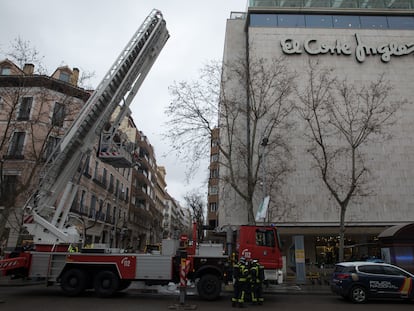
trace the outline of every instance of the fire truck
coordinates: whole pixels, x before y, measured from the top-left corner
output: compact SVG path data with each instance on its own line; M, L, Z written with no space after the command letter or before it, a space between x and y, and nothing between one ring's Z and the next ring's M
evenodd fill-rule
M196 286L200 297L207 300L217 299L220 295L223 283L231 279L232 258L230 252L224 253L222 244L197 243L196 229L194 227L192 240L163 240L160 252L155 254L129 253L120 249L102 248L77 248L73 246L82 245L82 238L75 225L69 225L70 209L79 185L80 176L94 144L99 139L98 155L101 160L117 167L130 167L134 165L134 148L121 143L115 138L120 122L129 112L129 106L143 81L169 37L165 21L160 11L154 9L144 21L81 110L77 117L47 161L42 173L38 189L24 206L25 218L24 226L33 237L34 245L32 249L23 249L9 253L6 259L0 260L0 271L9 276L44 280L46 285L59 285L68 296L76 296L87 290L93 289L98 297L107 297L127 288L133 281L139 281L149 285L164 285L182 282L184 277L185 281L193 282ZM281 280L282 263L279 240L276 227L240 226L232 232L236 237L234 249L237 256L249 259L258 259L265 268L265 274L269 280ZM110 123L111 117L117 111L115 121Z

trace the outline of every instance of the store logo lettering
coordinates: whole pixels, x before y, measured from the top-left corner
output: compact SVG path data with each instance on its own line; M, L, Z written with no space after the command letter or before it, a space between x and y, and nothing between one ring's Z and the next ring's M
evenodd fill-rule
M352 55L352 50L349 44L337 40L333 43L329 43L321 42L313 38L305 40L302 45L300 41L289 38L280 41L283 53L290 55L295 54L302 54L303 51L310 55L329 54L343 55L347 56ZM414 42L403 44L393 43L384 44L377 46L368 45L363 42L358 34L355 34L356 41L355 54L357 61L361 63L365 60L366 56L373 55L380 55L383 62L386 63L390 61L392 56L402 56L412 54L414 54Z

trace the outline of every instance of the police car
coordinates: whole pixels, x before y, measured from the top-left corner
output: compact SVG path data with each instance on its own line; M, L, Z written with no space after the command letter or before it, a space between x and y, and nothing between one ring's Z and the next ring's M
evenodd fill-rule
M414 299L414 275L396 266L384 263L366 262L344 262L336 264L331 281L331 290L335 293L355 303L363 303L372 298L391 298Z

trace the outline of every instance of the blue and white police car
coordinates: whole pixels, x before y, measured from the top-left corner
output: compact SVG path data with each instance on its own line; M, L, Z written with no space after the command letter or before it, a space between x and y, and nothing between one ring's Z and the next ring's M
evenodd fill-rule
M413 274L396 266L384 263L368 262L360 262L345 262L336 264L331 281L331 290L335 293L355 303L363 303L372 298L397 298L414 300L414 290L413 286L414 278Z

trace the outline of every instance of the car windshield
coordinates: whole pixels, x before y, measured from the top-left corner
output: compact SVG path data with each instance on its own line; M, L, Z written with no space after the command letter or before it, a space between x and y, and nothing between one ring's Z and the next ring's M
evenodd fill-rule
M352 273L356 272L354 266L348 266L336 265L335 268L334 272L337 273Z

